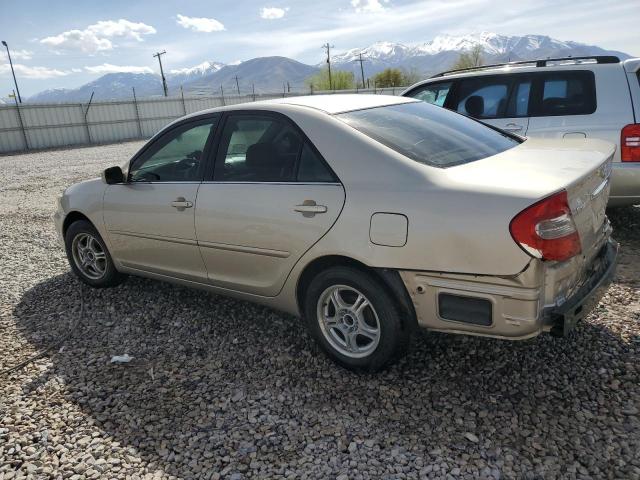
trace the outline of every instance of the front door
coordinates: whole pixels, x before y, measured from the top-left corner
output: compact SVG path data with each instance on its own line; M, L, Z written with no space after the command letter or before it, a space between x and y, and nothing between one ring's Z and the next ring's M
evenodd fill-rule
M344 190L333 173L316 150L295 125L281 115L258 113L235 113L227 116L222 131L212 180L204 182L199 190L196 207L196 231L201 253L207 268L210 283L219 287L265 296L277 296L294 265L304 253L326 233L336 220L344 204Z
M126 184L109 185L104 195L104 219L112 246L112 254L125 266L141 270L198 281L206 281L206 270L196 242L194 222L194 208L205 168L205 162L216 120L209 118L188 122L171 129L152 142L144 151L132 160Z

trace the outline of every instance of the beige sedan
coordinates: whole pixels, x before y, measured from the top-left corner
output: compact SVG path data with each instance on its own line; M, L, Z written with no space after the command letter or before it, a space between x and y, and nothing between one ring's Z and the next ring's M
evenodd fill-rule
M125 166L106 169L101 178L73 185L63 193L54 219L72 269L81 280L94 287L116 286L129 274L170 281L260 303L303 317L312 336L333 359L351 369L379 370L401 354L415 328L520 340L545 332L566 335L599 299L613 272L617 250L605 214L614 146L598 140L526 140L500 132L459 114L412 99L367 94L302 97L216 108L181 118L154 136Z

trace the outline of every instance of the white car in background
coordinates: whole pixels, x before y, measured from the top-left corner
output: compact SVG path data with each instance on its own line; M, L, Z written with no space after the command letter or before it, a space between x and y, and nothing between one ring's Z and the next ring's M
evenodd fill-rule
M615 56L594 56L525 61L444 72L411 86L401 95L420 99L465 114L512 133L533 138L598 138L617 144L617 149L614 158L609 206L640 205L640 58L621 61Z

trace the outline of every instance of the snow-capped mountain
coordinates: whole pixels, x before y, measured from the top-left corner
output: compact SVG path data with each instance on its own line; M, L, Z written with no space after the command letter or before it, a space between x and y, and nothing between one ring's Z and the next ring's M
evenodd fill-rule
M630 57L625 53L605 50L599 47L571 41L564 41L541 35L506 36L491 32L483 32L461 36L441 35L428 42L409 45L389 42L378 42L368 47L351 49L332 57L332 65L359 73L358 53L362 53L365 60L365 75L371 75L385 68L396 67L414 70L425 75L445 70L451 66L462 52L468 51L476 46L480 46L486 63L523 60L564 56L603 55L617 55L622 59Z
M388 67L401 68L425 76L451 68L462 52L468 51L477 45L481 46L484 63L492 63L553 57L599 55L615 55L623 59L630 58L627 54L571 41L563 41L540 35L507 36L489 32L457 36L441 35L428 42L409 44L386 42L377 42L365 48L354 48L331 56L333 68L353 71L359 80L361 73L358 61L360 52L365 61L363 65L365 76L369 77ZM225 95L236 92L239 85L241 93L259 92L280 92L288 83L293 90L304 91L304 80L326 65L324 61L313 67L285 57L273 56L257 58L225 65L219 62L207 61L193 67L170 70L167 77L170 94L175 95L181 85L186 94L198 94L217 95L222 85ZM132 95L132 87L135 87L138 98L162 95L162 82L158 74L111 73L103 76L78 88L48 90L32 96L28 101L55 102L80 101L87 102L93 90L96 100L129 99Z
M218 71L226 65L224 63L212 61L206 61L192 67L170 70L169 75L167 75L167 80L169 84L180 85L193 81Z

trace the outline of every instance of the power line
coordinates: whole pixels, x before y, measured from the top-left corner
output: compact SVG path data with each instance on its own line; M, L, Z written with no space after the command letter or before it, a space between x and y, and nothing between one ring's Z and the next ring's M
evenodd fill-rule
M359 57L360 58L353 61L355 62L359 62L360 64L362 79L362 83L363 89L366 88L364 72L363 67L363 62L367 60L362 58L362 54L361 51L358 55Z
M161 75L163 86L164 96L167 97L168 95L168 89L166 79L164 75L163 68L161 60L161 56L167 53L164 49L162 52L158 52L155 54L153 54L153 57L157 57L158 58Z
M329 89L333 91L332 82L331 66L330 55L330 49L335 47L332 44L331 46L328 42L321 47L321 48L326 49L327 58L326 61L328 66L329 84Z

